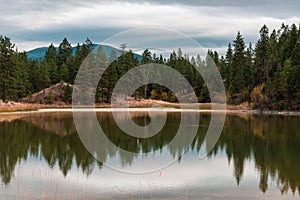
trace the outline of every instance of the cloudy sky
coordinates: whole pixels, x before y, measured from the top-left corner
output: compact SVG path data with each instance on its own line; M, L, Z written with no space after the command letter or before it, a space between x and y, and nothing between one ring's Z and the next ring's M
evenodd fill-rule
M1 0L0 15L0 35L4 35L10 37L20 50L28 50L42 46L47 46L52 42L58 45L65 36L74 45L81 43L88 37L96 44L113 35L126 30L134 28L147 27L162 27L175 30L183 33L191 37L201 44L204 48L211 48L222 53L230 41L234 39L239 29L247 42L255 42L258 37L258 31L263 24L267 24L270 29L279 28L282 22L288 24L295 23L300 24L300 0L254 0L250 1L234 0L189 0L185 1L173 0L165 0L161 1L151 0L128 0L124 1L94 0L6 0Z

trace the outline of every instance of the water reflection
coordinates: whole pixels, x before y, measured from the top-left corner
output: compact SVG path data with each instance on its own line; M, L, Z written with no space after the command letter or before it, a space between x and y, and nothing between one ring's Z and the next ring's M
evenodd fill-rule
M258 186L262 192L267 192L269 179L275 180L279 189L283 194L290 190L294 193L300 189L300 132L298 126L300 122L300 118L296 117L231 115L226 118L225 126L221 136L213 151L209 154L209 158L218 157L220 153L225 152L229 163L234 166L234 177L238 186L243 180L243 176L246 162L253 162L259 177L259 181ZM7 184L11 182L16 165L22 160L30 162L29 157L38 158L42 156L45 160L50 168L58 164L61 172L66 176L73 165L75 166L88 176L92 174L93 169L103 167L102 163L95 160L84 147L79 138L76 132L71 113L52 113L50 114L36 114L16 116L10 116L2 117L0 124L0 174L2 183ZM115 124L111 113L98 113L98 120L107 136L112 142L121 148L133 152L150 152L164 147L175 137L180 119L180 113L169 113L167 119L167 125L156 135L147 139L138 139L123 133ZM191 154L199 151L207 129L210 119L210 115L201 115L201 119L198 133L194 141L188 148ZM122 163L127 166L132 164L134 157L125 157L116 150L110 149L106 149L104 144L102 149L107 159L118 156ZM142 125L149 123L149 118L145 117L145 113L135 113L132 116L137 124ZM181 154L185 147L178 146L172 146L167 149L173 156ZM225 169L227 163L223 163Z
M237 184L239 184L243 176L245 162L253 160L260 177L259 183L259 187L262 192L266 192L268 188L268 178L270 178L277 181L278 187L282 193L287 193L289 187L294 194L297 189L299 192L300 180L300 132L298 126L300 119L296 117L264 116L246 116L242 117L234 116L229 116L227 120L226 126L223 133L214 150L210 155L213 156L222 149L226 150L227 157L229 162L233 162L234 166L234 174Z

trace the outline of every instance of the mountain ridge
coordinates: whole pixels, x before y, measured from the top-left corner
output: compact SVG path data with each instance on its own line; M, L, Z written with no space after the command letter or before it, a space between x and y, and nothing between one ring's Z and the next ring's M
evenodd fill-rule
M37 48L27 51L27 56L29 60L43 60L47 51L48 47L37 47ZM120 56L122 52L121 50L114 47L113 47L106 45L97 44L93 44L92 49L92 50L99 47L101 45L103 50L107 57L108 59L110 56L112 51L114 51L116 52L116 56L118 57ZM75 56L77 47L72 47L72 52L73 56ZM134 53L134 56L139 60L141 60L141 55ZM58 47L55 47L55 48L58 53Z

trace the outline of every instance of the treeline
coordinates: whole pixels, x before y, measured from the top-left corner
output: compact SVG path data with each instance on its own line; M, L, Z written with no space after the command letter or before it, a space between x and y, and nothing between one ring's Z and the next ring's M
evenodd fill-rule
M77 44L75 56L72 53L72 47L66 38L59 44L58 51L52 43L48 48L44 60L32 60L28 59L26 52L19 52L10 41L11 38L0 36L0 97L3 102L10 101L17 101L24 97L30 96L34 93L44 89L59 82L64 81L71 84L75 81L76 74L81 64L91 50L92 42L88 39L81 45ZM65 99L69 102L69 97Z
M115 54L111 54L108 60L112 61L109 66L104 73L100 80L96 93L96 102L110 102L112 93L115 85L120 78L127 72L137 66L145 64L154 63L167 65L175 69L187 79L193 88L198 98L198 102L210 102L210 97L207 88L201 76L197 71L194 66L199 66L205 62L198 55L196 59L194 58L189 59L188 55L184 55L179 47L177 54L174 50L171 54L169 58L165 58L161 55L152 54L148 49L144 50L140 59L137 58L134 53L130 50L120 55L118 59L115 58ZM165 87L157 84L147 84L137 89L133 95L132 93L132 98L139 99L153 99L166 101L171 102L177 102L176 95L172 91ZM97 57L105 58L106 56L101 47L97 51ZM131 83L135 80L129 80Z
M77 44L76 52L73 56L71 45L66 38L59 44L58 51L51 43L43 60L28 60L26 53L17 51L9 38L0 36L0 96L3 101L12 100L16 101L23 97L28 96L58 82L63 81L73 84L78 70L83 61L91 51L97 54L103 61L111 63L103 75L96 91L96 102L110 102L112 91L117 81L129 70L138 65L150 63L158 63L168 65L180 72L189 81L197 96L199 102L209 102L210 98L207 87L201 76L193 66L199 66L208 62L207 58L203 59L199 55L195 57L190 57L182 52L180 48L170 54L169 58L165 58L161 55L152 54L148 49L144 51L141 58L137 57L132 51L123 51L117 59L117 52L113 51L107 56L101 46L95 49L93 43L88 39L81 45ZM239 104L247 101L252 107L262 109L295 110L300 108L300 30L294 23L290 26L282 24L281 28L270 33L268 28L265 24L259 32L260 37L255 45L246 45L243 37L239 31L233 42L229 44L225 56L219 56L218 52L209 50L207 54L214 60L221 74L227 93L227 99L229 104ZM177 101L176 96L168 89L160 85L150 84L139 88L133 95L134 98L158 99L173 102Z
M24 97L31 96L32 94L62 81L73 84L77 73L82 63L91 51L95 54L97 58L107 63L111 63L103 75L99 83L96 93L96 103L102 102L109 103L111 99L111 95L114 87L118 80L129 70L141 64L154 63L165 64L171 66L185 76L189 80L201 102L207 102L210 100L208 90L202 88L206 87L200 75L196 71L187 55L183 55L180 48L176 54L174 50L169 59L163 58L162 55L157 56L146 49L140 57L130 51L122 51L121 55L117 58L117 52L113 50L107 56L101 46L96 47L88 38L82 45L77 44L75 55L72 52L72 46L65 37L59 46L57 50L52 43L48 48L43 60L31 60L27 58L26 52L18 52L10 40L10 38L0 36L1 37L0 46L0 67L1 71L0 84L0 96L3 101L17 101ZM144 98L160 99L172 102L176 102L177 100L174 94L166 88L159 85L152 84L139 88L133 96L137 99ZM204 63L199 55L196 59L192 58L192 63ZM64 99L65 102L70 103L70 97L69 86L66 91L68 94ZM45 102L54 102L49 100Z
M229 44L226 56L219 58L217 52L209 52L218 66L223 77L227 93L229 103L236 104L247 102L251 103L254 108L269 109L284 109L291 110L300 109L300 30L294 23L290 26L282 24L279 30L273 30L270 34L268 28L265 24L259 32L260 37L254 47L250 43L247 47L242 36L239 31L232 44Z
M234 41L228 45L228 48L225 56L219 56L218 52L209 50L207 54L216 64L221 74L226 90L228 103L236 105L246 102L252 107L262 109L291 110L300 110L300 29L294 23L290 26L283 24L279 30L274 30L270 33L268 28L265 24L259 32L260 37L254 46L251 43L247 46L241 33L239 31ZM198 98L198 102L210 102L209 92L206 85L202 78L193 66L209 65L209 58L202 59L199 55L195 58L183 54L179 48L178 52L173 51L169 58L163 60L162 56L152 55L150 51L145 50L140 63L131 56L126 59L127 54L122 56L110 66L111 71L106 73L107 77L103 77L102 87L97 90L101 94L98 100L109 102L110 95L114 84L126 71L139 64L145 64L151 62L165 64L175 69L185 76L192 86ZM134 95L139 97L164 100L172 102L176 101L175 95L166 88L158 85L149 85L140 88ZM117 76L117 80L112 78ZM111 83L111 87L107 85Z

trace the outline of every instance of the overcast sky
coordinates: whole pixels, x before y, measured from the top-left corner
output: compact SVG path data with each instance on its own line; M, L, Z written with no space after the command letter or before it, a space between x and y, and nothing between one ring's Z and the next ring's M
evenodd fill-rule
M58 0L1 0L0 15L0 34L10 37L20 50L28 50L42 46L47 46L52 42L58 45L66 36L73 45L84 42L85 38L88 37L95 43L99 43L112 35L131 28L148 27L163 27L179 31L193 38L197 41L204 47L218 50L222 53L230 41L234 39L238 30L242 33L247 42L255 42L258 37L258 31L263 24L267 24L270 29L279 28L282 22L288 24L295 23L300 24L300 0L288 0L284 1L280 0L254 0L250 1L232 0L189 0L185 1L173 0L167 0L159 1L154 0L144 1L138 0L116 1L78 0L68 0L64 1Z

